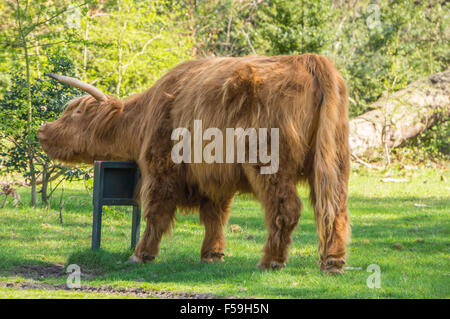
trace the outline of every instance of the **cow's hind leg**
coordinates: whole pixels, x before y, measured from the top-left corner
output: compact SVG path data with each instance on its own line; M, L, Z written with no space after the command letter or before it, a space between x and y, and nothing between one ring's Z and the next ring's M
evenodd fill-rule
M223 261L225 246L225 238L224 229L228 221L230 211L229 207L232 199L222 201L214 202L209 199L203 199L200 205L200 221L205 227L205 235L202 246L201 253L201 259L206 262Z
M348 173L346 172L339 176L342 178L339 190L339 201L336 203L335 214L331 223L327 219L331 217L325 217L318 214L318 210L315 208L315 216L319 239L319 262L321 270L328 273L342 273L345 264L346 254L346 244L350 235L350 223L347 210L347 185ZM318 201L329 201L326 197L319 199L312 189L311 196L314 207ZM334 203L327 206L332 208Z
M291 236L293 231L297 225L301 214L301 202L298 196L294 180L288 177L284 177L280 174L270 175L261 175L253 173L247 175L254 191L259 199L262 203L265 210L265 217L268 233L267 239L264 248L264 255L258 266L263 269L274 269L283 268L288 258L288 253L291 242Z
M265 209L265 217L268 230L268 235L264 250L264 255L259 265L260 268L266 269L270 268L275 269L284 267L288 257L288 252L291 241L291 235L298 223L301 211L301 202L298 196L294 182L286 181L281 181L271 186L267 193L267 197L263 202Z
M344 268L346 257L346 244L350 237L350 224L347 207L348 187L348 183L350 164L347 156L341 156L339 164L338 184L335 186L338 191L338 196L336 201L331 200L327 193L323 193L320 197L314 190L315 177L315 172L311 172L309 179L311 187L311 198L315 211L315 216L319 240L319 261L321 270L327 273L342 273ZM323 215L317 204L334 212L334 214L328 215Z

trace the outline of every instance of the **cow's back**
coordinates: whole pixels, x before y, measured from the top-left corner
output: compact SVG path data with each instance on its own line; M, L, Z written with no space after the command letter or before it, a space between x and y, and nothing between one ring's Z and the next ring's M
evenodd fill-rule
M223 133L224 158L225 162L226 128L257 128L279 128L280 154L280 169L291 170L294 175L304 158L308 147L308 137L313 121L311 110L314 104L309 93L313 78L302 65L300 56L289 56L269 57L249 56L241 58L207 58L184 63L170 71L147 92L150 106L145 117L148 123L143 133L151 150L152 155L169 160L172 147L177 142L170 139L173 130L177 128L187 128L191 134L193 144L195 121L201 121L202 132L209 128L217 128ZM250 189L243 172L243 164L237 163L203 163L192 163L175 165L179 173L189 183L198 185L201 191L211 196L225 192L246 191ZM256 163L254 167L259 167L262 163ZM209 141L203 141L203 148Z

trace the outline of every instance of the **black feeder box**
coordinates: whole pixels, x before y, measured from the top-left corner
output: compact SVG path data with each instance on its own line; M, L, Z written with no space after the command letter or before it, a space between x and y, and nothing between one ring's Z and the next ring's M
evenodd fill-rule
M141 212L139 204L134 197L136 186L139 180L140 176L139 168L135 162L113 161L94 161L94 178L93 201L93 216L92 247L93 250L99 249L101 241L101 232L102 210L102 205L111 205L115 206L122 205L126 205L133 206L131 240L131 248L134 249L139 239L140 228Z

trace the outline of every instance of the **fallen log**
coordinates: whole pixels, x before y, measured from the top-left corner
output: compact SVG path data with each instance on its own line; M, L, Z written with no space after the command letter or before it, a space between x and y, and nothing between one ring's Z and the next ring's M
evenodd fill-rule
M400 146L408 139L416 136L435 124L438 119L443 118L447 120L450 115L450 69L444 72L432 75L426 78L413 82L403 89L391 94L385 94L376 102L371 105L372 110L361 115L350 121L350 146L353 158L372 158L385 148L389 149Z

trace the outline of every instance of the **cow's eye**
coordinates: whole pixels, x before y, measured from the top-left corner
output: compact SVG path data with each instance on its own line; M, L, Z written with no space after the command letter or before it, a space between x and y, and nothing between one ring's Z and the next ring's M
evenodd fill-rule
M75 112L78 113L82 113L82 111L83 110L79 109Z

